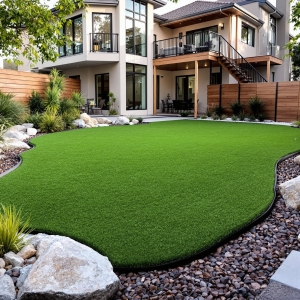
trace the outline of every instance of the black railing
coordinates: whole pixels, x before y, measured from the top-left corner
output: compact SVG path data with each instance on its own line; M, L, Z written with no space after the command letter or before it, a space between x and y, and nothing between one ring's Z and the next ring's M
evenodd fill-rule
M226 61L228 66L232 66L238 73L240 78L243 78L245 81L253 83L258 82L267 82L265 78L234 48L220 35L218 35L219 41L219 57L223 56L225 61Z
M209 51L216 52L220 57L224 57L225 60L234 67L239 74L248 82L267 82L260 73L239 53L220 35L214 32L208 31L203 31L203 32L191 34L185 36L156 41L153 44L153 58L160 58L200 52Z
M93 52L119 52L118 49L118 34L110 33L90 33L90 51Z

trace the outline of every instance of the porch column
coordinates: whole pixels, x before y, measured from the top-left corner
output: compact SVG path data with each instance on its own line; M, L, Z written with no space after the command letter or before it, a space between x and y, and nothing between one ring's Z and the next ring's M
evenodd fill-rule
M157 107L156 108L157 99L157 92L156 94L157 86L157 67L155 66L153 66L153 115L156 115L157 111L156 113Z
M198 101L197 103L198 97L198 62L196 59L195 64L195 87L193 88L195 88L194 92L195 90L194 97L194 118L197 119L198 111Z
M240 16L236 15L236 46L235 46L237 53L238 51L238 27L239 17Z
M271 60L267 61L267 79L266 77L267 82L270 82L270 68L271 64L270 61Z

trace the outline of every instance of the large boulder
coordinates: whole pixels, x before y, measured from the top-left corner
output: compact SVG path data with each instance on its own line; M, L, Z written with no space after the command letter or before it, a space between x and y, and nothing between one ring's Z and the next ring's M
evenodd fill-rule
M20 149L30 149L30 146L28 144L17 139L9 138L4 138L4 142L0 142L0 148L3 149L7 150Z
M293 209L300 210L300 176L285 182L279 185L279 189L282 196L285 201L286 205L293 208Z
M81 128L85 128L86 126L86 125L83 119L77 119L73 121L73 124L77 127Z
M98 118L94 118L98 121L98 124L111 124L112 122L112 121L104 117L96 117Z
M108 259L90 248L66 237L56 236L50 236L42 235L40 241L37 246L37 253L39 257L30 270L26 278L20 288L17 299L25 300L26 299L37 299L41 300L48 299L65 300L69 299L76 300L82 299L89 300L104 300L108 299L114 295L118 289L119 285L118 277L113 273L112 266Z
M8 275L2 275L4 276L0 276L0 300L14 300L16 296L16 293L14 284L12 278Z
M134 125L138 124L140 122L136 119L133 119L132 122Z
M123 116L121 116L117 118L115 122L116 125L129 125L130 121L127 117Z
M29 135L28 135L23 132L19 131L15 129L11 129L11 128L7 130L3 135L3 137L11 138L16 139L21 141L25 141L24 140L29 138Z
M33 128L27 128L27 135L31 136L35 136L37 133L37 129Z
M11 129L24 132L24 134L27 130L28 129L24 126L20 125L15 125L10 128Z
M88 114L84 113L80 115L80 119L81 119L86 123L84 124L89 125L85 127L97 127L98 123L99 122L95 119L90 117Z
M25 123L21 125L24 126L26 128L33 128L34 126L34 124L32 123Z

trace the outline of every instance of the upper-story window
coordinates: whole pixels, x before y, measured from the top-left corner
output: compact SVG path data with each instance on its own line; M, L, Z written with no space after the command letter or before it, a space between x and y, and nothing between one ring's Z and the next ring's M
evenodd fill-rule
M242 42L247 44L253 47L254 47L255 31L256 30L248 25L249 24L242 23L242 29L241 38Z
M126 0L126 53L128 53L143 56L147 56L146 47L147 42L146 39L146 27L147 15L146 4L141 1L137 0Z
M93 13L93 31L92 35L93 51L112 52L113 48L112 29L112 15L109 13Z
M276 19L272 16L270 16L269 27L269 44L270 48L271 46L275 46L276 44Z
M62 56L67 56L76 54L84 52L83 51L83 41L82 22L82 15L71 18L71 22L70 24L66 24L61 30L61 32L69 38L72 42L72 44L59 47L59 55Z

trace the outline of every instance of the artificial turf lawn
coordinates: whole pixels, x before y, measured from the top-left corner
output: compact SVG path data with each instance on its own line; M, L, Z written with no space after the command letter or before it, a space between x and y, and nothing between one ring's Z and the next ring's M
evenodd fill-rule
M260 215L270 204L274 195L273 190L275 174L274 169L276 161L284 155L300 149L300 130L291 127L254 124L199 121L185 121L162 122L139 126L120 126L69 131L41 136L32 140L37 147L22 154L23 162L19 168L0 179L1 202L22 207L24 214L31 214L31 225L38 231L65 235L85 243L101 253L108 256L115 267L143 266L159 264L189 256L213 244Z

